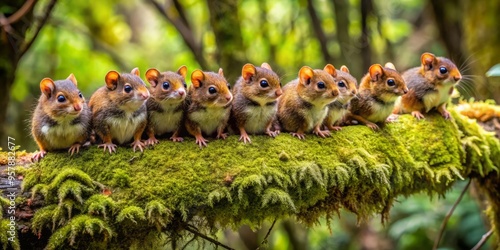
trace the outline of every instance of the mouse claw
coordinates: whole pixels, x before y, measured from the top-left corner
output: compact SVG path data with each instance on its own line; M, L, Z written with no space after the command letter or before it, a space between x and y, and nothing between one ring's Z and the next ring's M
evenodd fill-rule
M47 153L46 151L42 150L36 153L32 156L32 162L37 162L41 160Z
M227 138L228 136L228 134L226 133L221 133L217 135L216 139L222 139L223 140Z
M183 137L175 136L171 136L173 137L168 138L174 142L182 142L183 141Z
M152 146L159 143L159 140L157 139L153 136L153 137L148 138L145 142L144 144L147 146Z
M116 152L116 144L114 144L111 142L109 143L105 143L98 145L98 149L99 148L103 147L103 152L106 152L107 149L111 155L112 153Z
M266 133L268 136L275 138L279 133L279 131L275 131L267 130Z
M450 112L449 112L445 110L445 112L444 110L441 114L446 120L450 120L451 119L451 115Z
M366 126L367 126L373 130L375 131L380 129L378 125L374 123L367 123Z
M418 120L424 119L424 116L421 112L417 111L412 111L411 113L413 117L414 117Z
M398 114L391 114L386 120L386 122L391 123L396 122L398 120L399 116Z
M196 136L195 137L197 146L198 144L200 148L206 147L207 145L208 140L206 140L201 134Z
M298 133L291 132L290 134L295 137L298 137L296 138L303 140L301 139L305 139L305 134L303 133L296 132Z
M133 151L136 152L136 148L138 147L142 153L143 151L144 146L145 148L145 144L140 140L136 140L132 143L131 144L132 148L133 146Z
M322 130L318 129L316 130L314 130L313 133L318 136L324 138L328 137L329 135L330 137L330 131L326 130Z
M81 146L79 143L76 143L74 144L70 147L68 151L71 154L69 155L74 155L72 154L77 153L78 155L79 151L79 150Z
M249 134L244 133L246 134L241 134L240 139L239 137L239 141L243 141L244 144L248 143L246 142L251 143L251 139L250 138L248 135Z

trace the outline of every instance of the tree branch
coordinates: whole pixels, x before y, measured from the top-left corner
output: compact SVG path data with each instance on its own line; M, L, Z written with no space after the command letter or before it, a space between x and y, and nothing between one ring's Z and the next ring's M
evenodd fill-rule
M20 58L27 52L34 42L39 34L41 30L45 25L50 16L52 11L56 4L57 0L51 0L47 6L45 13L40 23L36 29L35 33L31 39L23 46L22 47L20 51L19 58Z
M261 248L259 247L265 244L267 244L267 240L277 220L278 219L274 219L274 220L267 233L264 238L260 244L260 246L256 249L258 250Z
M311 20L311 24L315 34L320 44L321 50L325 63L330 63L332 62L332 58L328 50L328 40L322 27L321 22L316 12L314 5L313 0L307 0L307 9Z
M490 229L487 233L482 236L481 239L471 250L478 250L485 244L488 239L493 233L493 229Z
M234 249L208 236L201 233L193 226L188 224L186 228L184 229L187 231L198 237L202 238L212 243L218 247L222 247L222 248L230 250L234 250Z
M451 216L463 197L465 193L468 189L471 183L472 178L469 178L469 180L467 184L462 191L460 195L453 205L452 207L447 214L442 223L437 237L434 242L433 249L434 250L436 250L438 247L443 234L446 227L447 223L451 217Z
M20 9L13 14L8 17L2 22L0 24L1 25L3 26L12 24L18 21L30 11L37 0L27 0Z

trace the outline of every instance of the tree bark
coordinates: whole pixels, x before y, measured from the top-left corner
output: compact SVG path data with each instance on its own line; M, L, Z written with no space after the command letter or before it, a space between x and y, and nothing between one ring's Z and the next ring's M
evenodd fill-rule
M362 31L360 39L361 51L362 63L363 69L367 69L370 67L372 59L370 41L370 31L368 27L368 17L373 11L373 4L372 0L361 0L361 21Z
M324 31L322 27L321 21L317 14L314 4L313 0L307 0L307 8L311 21L311 25L313 30L320 45L321 50L323 58L325 63L333 63L332 56L331 56L329 51L328 50L328 40Z

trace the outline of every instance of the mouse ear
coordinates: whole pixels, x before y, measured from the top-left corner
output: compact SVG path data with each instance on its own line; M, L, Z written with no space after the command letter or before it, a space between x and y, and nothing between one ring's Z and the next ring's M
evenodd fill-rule
M218 73L220 76L224 77L223 69L221 68L219 68Z
M194 71L193 71L191 75L191 79L192 85L196 88L198 88L202 86L202 82L204 81L205 77L204 72L198 69Z
M383 67L379 64L374 64L370 66L369 70L369 74L372 81L375 82L379 80L380 80L384 73Z
M349 69L346 67L348 66L342 65L340 69L342 71L348 73L350 73Z
M132 68L131 74L133 74L137 76L140 76L140 72L138 68L137 67L133 69Z
M119 77L120 79L120 75L118 72L114 71L109 71L106 75L105 79L106 85L109 90L113 90L117 88Z
M435 64L436 60L436 59L435 55L431 53L426 52L421 55L421 60L422 66L426 69L424 70L428 70L432 69L434 64Z
M70 80L76 87L77 85L77 81L74 75L73 74L72 72L68 77L67 80Z
M386 68L393 69L391 70L396 70L396 68L394 64L390 62L388 62L383 66Z
M303 85L307 85L310 83L311 79L314 75L314 73L313 69L307 66L304 66L300 69L299 74L299 82L303 84Z
M156 69L155 68L151 68L147 70L145 75L147 80L151 85L152 87L156 87L158 83L158 79L161 73Z
M46 98L50 98L55 88L55 85L53 80L49 78L45 78L41 80L40 84L40 88L42 93L48 97Z
M338 76L337 75L335 67L331 64L327 64L324 68L323 70L329 74L334 77Z
M242 77L245 81L249 81L256 73L255 65L248 63L242 67Z
M266 62L264 62L263 64L262 62L261 68L265 68L272 71L272 69L270 65Z
M182 65L177 71L177 73L183 77L185 80L187 73L187 67L184 65Z

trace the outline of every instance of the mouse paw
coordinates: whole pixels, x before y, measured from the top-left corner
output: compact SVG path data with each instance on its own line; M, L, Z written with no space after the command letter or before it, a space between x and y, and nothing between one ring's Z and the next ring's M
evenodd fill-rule
M70 147L68 151L71 154L69 155L73 155L75 153L79 153L79 148L80 150L81 145L80 143L76 143L74 144Z
M196 145L197 143L200 147L201 148L206 147L207 145L208 140L206 140L202 135L199 135L195 136L196 141Z
M168 138L174 142L182 142L183 141L183 137L175 136L171 136L173 137Z
M380 129L378 125L374 123L367 123L366 126L367 126L373 130L376 131L374 130L378 130Z
M159 143L159 142L158 138L157 140L154 136L149 138L145 141L145 145L148 146L152 146Z
M386 122L391 123L396 122L398 120L399 116L398 114L391 114L386 120Z
M412 111L411 113L413 117L414 117L418 120L424 119L424 116L421 112L417 111Z
M280 131L278 130L279 131L275 131L267 130L266 133L267 135L274 138L278 135Z
M98 149L99 148L103 147L103 150L105 153L107 149L111 155L114 152L116 152L116 146L117 148L116 144L114 144L110 142L109 143L105 143L98 145Z
M335 126L331 125L327 127L329 130L334 131L338 131L342 130L342 127L340 126Z
M143 150L146 145L140 140L136 140L132 143L131 144L131 145L133 148L134 153L136 150L136 148L139 148L142 153L143 151Z
M242 133L239 139L239 141L243 141L244 144L248 143L246 142L251 143L251 140L247 133L244 133L243 135Z
M290 134L295 137L298 137L296 138L303 140L301 139L305 139L305 135L304 133L296 132L298 133L291 132Z
M329 136L330 136L330 131L328 130L323 130L317 129L313 131L314 134L320 137L325 138Z
M441 114L446 120L450 120L451 118L451 116L450 112L449 112L446 110L445 110L441 112Z
M47 153L46 151L42 150L36 153L32 156L32 160L33 162L37 162L43 158Z
M228 136L228 134L226 133L221 133L217 135L216 138L217 139L222 139L223 140L227 138Z

